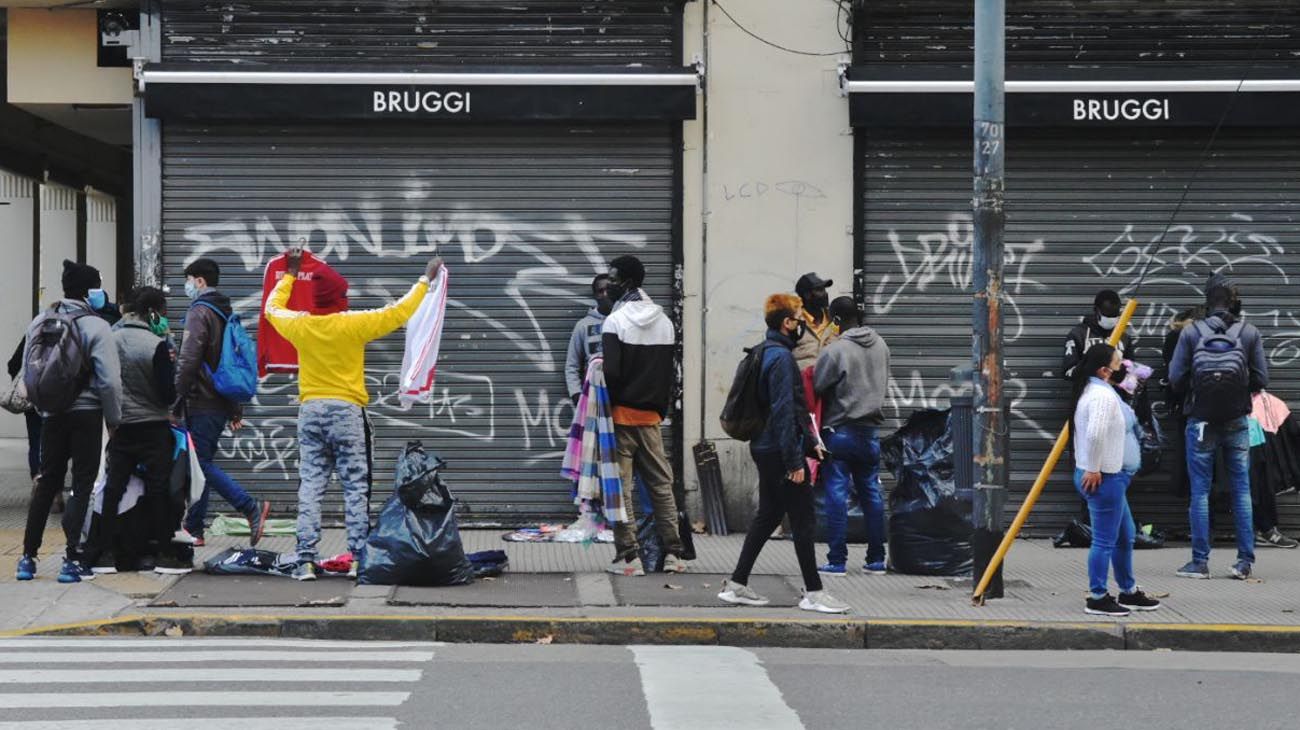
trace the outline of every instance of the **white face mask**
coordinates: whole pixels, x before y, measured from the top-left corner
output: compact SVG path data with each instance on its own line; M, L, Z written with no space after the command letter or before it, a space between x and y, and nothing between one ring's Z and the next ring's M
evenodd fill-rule
M1113 317L1098 316L1097 321L1100 328L1109 331L1114 329L1119 324L1120 317L1117 316Z

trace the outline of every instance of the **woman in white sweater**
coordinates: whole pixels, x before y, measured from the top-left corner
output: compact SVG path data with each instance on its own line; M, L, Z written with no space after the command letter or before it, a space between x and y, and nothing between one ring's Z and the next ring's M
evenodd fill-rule
M1122 357L1116 349L1106 344L1097 344L1090 348L1075 373L1075 403L1073 422L1075 465L1074 484L1088 505L1092 528L1092 541L1088 557L1089 593L1084 612L1095 615L1126 616L1133 610L1156 610L1160 604L1140 591L1133 574L1133 546L1136 530L1125 494L1132 476L1124 470L1125 445L1128 430L1122 401L1110 383L1112 376L1121 368ZM1113 567L1119 591L1118 600L1108 593L1108 571Z

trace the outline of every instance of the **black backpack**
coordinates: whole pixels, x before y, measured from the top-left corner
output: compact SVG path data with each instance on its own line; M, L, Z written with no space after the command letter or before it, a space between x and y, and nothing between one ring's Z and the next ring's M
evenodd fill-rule
M53 307L31 335L24 365L24 381L29 402L40 412L55 414L67 412L89 383L91 372L91 357L83 346L78 320L92 314L88 311L62 312Z
M766 426L768 409L761 388L761 375L764 353L770 345L762 343L746 350L745 355L738 366L720 417L721 427L727 435L739 441L748 442L760 435Z
M1244 325L1238 322L1225 330L1212 329L1204 320L1195 324L1200 337L1192 355L1192 376L1191 385L1194 396L1191 417L1212 424L1223 423L1243 415L1243 404L1249 404L1249 370L1246 353L1240 340Z

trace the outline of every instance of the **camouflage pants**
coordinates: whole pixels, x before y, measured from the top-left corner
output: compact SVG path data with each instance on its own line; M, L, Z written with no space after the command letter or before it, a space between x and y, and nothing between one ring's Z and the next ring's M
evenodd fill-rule
M309 401L301 406L298 425L300 448L300 478L297 529L297 552L300 561L315 561L320 538L321 520L321 504L331 475L336 472L343 486L348 549L356 556L364 546L369 532L369 501L371 486L370 431L364 410L356 404L338 400L322 399Z

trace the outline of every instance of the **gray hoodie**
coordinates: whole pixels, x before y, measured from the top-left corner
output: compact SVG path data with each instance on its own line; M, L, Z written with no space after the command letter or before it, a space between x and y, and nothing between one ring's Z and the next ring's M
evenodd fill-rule
M883 407L889 380L890 354L886 342L870 327L860 326L841 333L837 340L825 346L815 364L813 379L814 390L823 401L823 427L830 428L848 424L883 425Z
M606 316L593 307L584 317L575 324L568 346L564 371L568 393L571 398L581 393L587 365L590 359L601 352L601 341L603 324Z
M110 427L116 427L121 421L121 384L118 351L108 322L96 315L79 317L77 324L82 340L83 350L91 358L92 372L89 384L78 396L69 411L102 410L105 423ZM49 315L48 309L36 317L28 327L23 362L27 361L33 336L43 322ZM78 309L89 310L87 303L80 300L62 299L53 306L60 312L71 312ZM46 417L57 414L41 413Z

